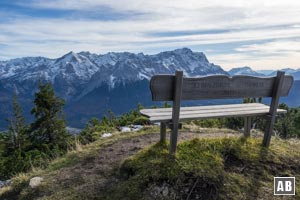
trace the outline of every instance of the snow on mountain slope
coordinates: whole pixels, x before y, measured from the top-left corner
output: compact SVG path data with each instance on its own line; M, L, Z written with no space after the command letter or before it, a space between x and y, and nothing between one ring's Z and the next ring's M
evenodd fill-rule
M260 76L276 76L277 70L259 70L255 71L253 70L249 67L243 67L239 68L234 68L227 72L231 75L230 76L239 75L243 75ZM300 67L299 69L283 68L285 69L280 69L280 71L284 71L286 74L291 75L294 77L294 80L300 80Z
M243 75L258 76L265 76L264 74L260 73L257 72L251 69L250 67L246 66L245 67L235 68L232 69L227 72L231 75L229 76L239 75Z
M127 52L117 53L112 52L102 55L93 54L89 52L82 52L78 53L70 52L59 58L55 59L51 59L40 57L33 57L21 58L0 62L0 81L3 85L3 87L11 90L16 88L23 93L29 92L27 90L39 80L52 82L57 92L66 99L79 98L103 84L107 84L110 88L114 88L118 84L123 84L144 79L148 79L155 74L172 74L177 70L182 70L188 76L200 76L212 74L228 74L220 66L210 63L202 52L194 52L187 48L183 48L172 51L161 52L155 55L144 55L143 53L135 54Z

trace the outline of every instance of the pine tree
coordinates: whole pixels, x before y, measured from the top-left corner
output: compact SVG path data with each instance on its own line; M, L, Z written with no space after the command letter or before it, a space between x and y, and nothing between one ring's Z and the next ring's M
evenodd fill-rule
M13 99L12 106L13 104L13 114L11 118L7 120L9 122L8 131L6 135L6 139L5 150L7 154L13 153L18 150L20 151L18 152L22 152L22 149L24 149L27 141L27 135L25 123L25 120L23 116L22 109L18 102L17 96L18 95L14 94Z
M62 108L64 105L64 100L60 98L55 96L54 89L50 83L43 84L39 82L39 91L35 93L35 97L34 102L35 105L31 112L35 117L35 122L31 126L31 141L33 142L33 146L43 152L52 154L54 150L58 150L60 154L62 150L64 153L67 149L70 141L70 137L66 130L66 126L65 121L63 118L63 113Z

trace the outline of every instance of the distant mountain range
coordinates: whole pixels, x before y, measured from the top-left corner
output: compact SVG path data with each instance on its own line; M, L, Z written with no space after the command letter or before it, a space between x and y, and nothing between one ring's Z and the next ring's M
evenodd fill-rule
M239 75L243 75L260 76L276 76L276 74L277 70L259 70L255 71L250 68L251 67L245 66L246 67L234 68L232 69L227 72L231 75L230 76ZM287 74L292 75L294 78L294 80L300 80L300 68L298 69L285 68L280 70L283 71Z
M83 127L86 122L92 117L102 117L109 109L118 114L125 112L135 107L139 101L144 105L148 106L152 104L149 88L149 79L155 74L173 74L177 70L182 70L186 76L192 77L219 74L228 75L247 75L264 76L263 73L255 72L249 67L236 68L227 72L219 66L209 62L203 52L194 52L187 48L182 48L153 55L135 54L127 52L119 53L109 53L101 55L88 52L82 52L78 53L70 52L59 58L55 59L51 59L43 57L31 57L19 58L6 61L0 61L0 128L4 128L6 125L5 119L11 115L11 104L13 92L17 92L26 117L30 120L29 112L33 105L32 104L33 97L36 90L38 81L46 81L52 83L57 94L66 100L66 105L65 109L68 125L75 127ZM293 76L299 77L300 70L290 71Z
M227 72L231 75L229 76L239 75L243 75L258 76L265 76L265 74L261 73L259 73L251 69L250 67L246 66L245 67L235 68L232 69Z

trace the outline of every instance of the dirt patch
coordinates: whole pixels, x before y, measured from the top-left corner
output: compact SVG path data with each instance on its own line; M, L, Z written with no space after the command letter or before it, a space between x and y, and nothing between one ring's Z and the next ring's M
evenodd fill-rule
M89 199L101 199L101 194L105 192L106 189L118 182L114 175L118 173L118 169L120 165L124 160L142 149L159 141L160 135L156 133L154 134L148 134L121 140L101 148L97 156L92 158L89 158L88 161L81 162L71 167L64 168L58 172L53 181L55 185L66 188L69 187L75 190L80 196L89 197ZM179 134L179 141L188 140L193 138L224 137L231 137L238 136L241 135L233 132L226 133L222 133L215 131L217 132L203 133L183 132ZM167 139L171 136L167 133Z

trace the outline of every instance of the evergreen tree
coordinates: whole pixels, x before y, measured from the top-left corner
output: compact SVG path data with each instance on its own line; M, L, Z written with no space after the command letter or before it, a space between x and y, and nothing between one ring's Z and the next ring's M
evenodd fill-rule
M31 140L35 148L48 154L59 153L64 152L67 150L70 140L70 135L67 133L65 121L63 117L62 107L64 106L64 100L60 98L55 96L54 89L50 83L44 83L46 84L39 83L39 91L35 93L34 105L35 105L31 112L36 118L35 122L31 126ZM53 151L57 150L58 152Z
M27 142L27 135L25 123L25 119L24 119L21 107L18 102L17 96L18 95L14 94L13 99L12 106L13 104L13 114L11 118L7 120L9 122L8 131L6 135L5 150L6 154L10 154L13 153L18 150L20 153L24 149Z

